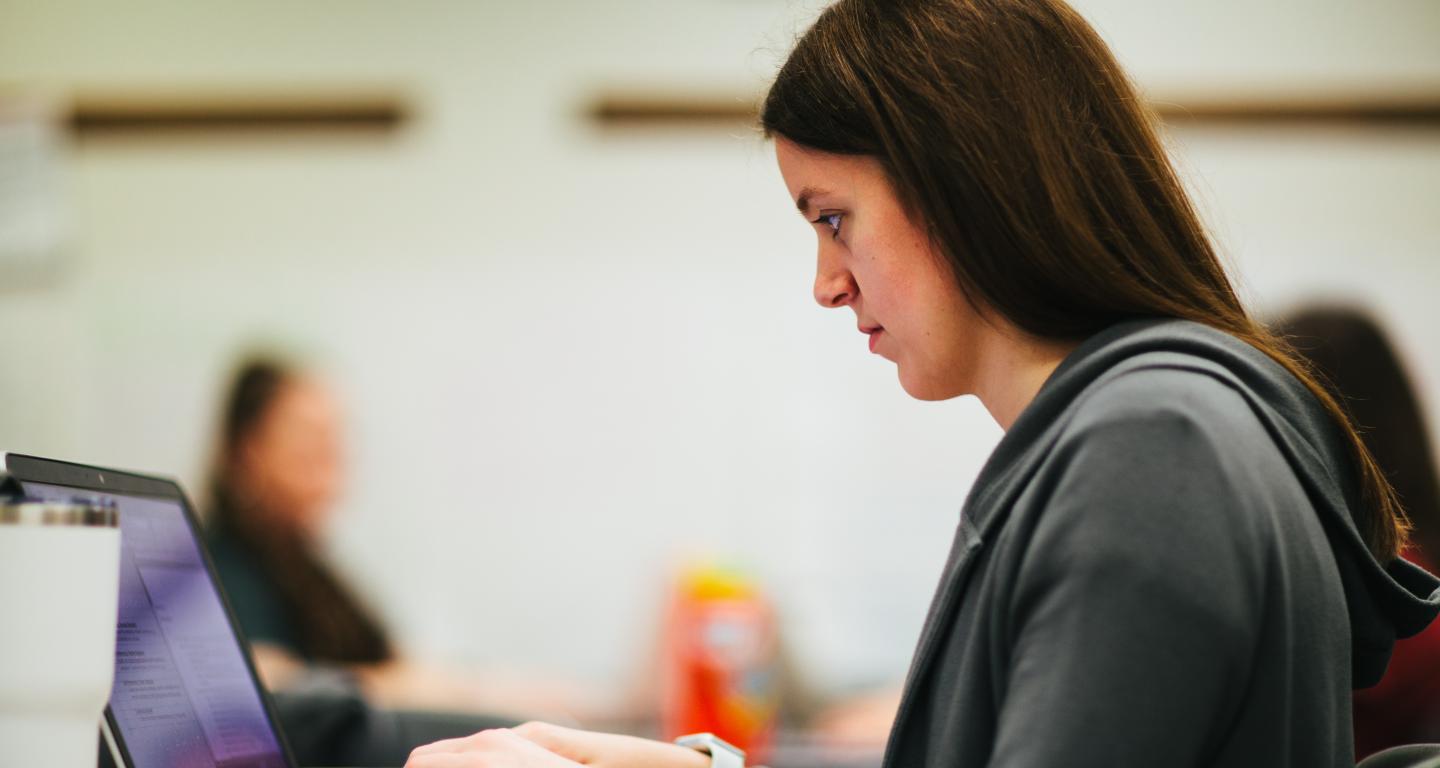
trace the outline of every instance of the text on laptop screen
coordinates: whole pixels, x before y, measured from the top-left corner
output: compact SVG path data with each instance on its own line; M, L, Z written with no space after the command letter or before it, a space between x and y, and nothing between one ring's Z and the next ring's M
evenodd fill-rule
M133 764L145 768L286 768L286 762L210 576L179 500L86 492L59 486L25 483L26 494L48 500L89 499L114 502L119 510L122 546L115 676L109 704Z

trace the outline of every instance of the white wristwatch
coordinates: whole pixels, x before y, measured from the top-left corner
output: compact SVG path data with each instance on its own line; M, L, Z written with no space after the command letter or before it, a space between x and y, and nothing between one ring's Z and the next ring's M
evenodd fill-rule
M678 737L674 743L680 746L694 749L711 756L711 768L745 768L745 752L723 740L711 733L699 733Z

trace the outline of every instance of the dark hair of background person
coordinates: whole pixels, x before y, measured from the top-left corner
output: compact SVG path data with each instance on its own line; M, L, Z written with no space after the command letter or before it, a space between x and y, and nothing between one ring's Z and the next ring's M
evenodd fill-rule
M258 501L246 486L239 459L244 443L258 431L276 399L297 374L281 363L257 358L243 364L235 376L224 405L219 445L212 473L209 524L233 539L257 559L259 567L272 581L286 613L297 629L303 655L311 660L341 663L378 663L394 657L393 645L382 626L372 618L329 567L320 559L304 533L292 527L275 525L255 508Z
M1398 354L1380 325L1363 311L1342 307L1315 307L1301 310L1275 324L1277 332L1286 337L1294 349L1305 357L1347 406L1367 446L1395 488L1414 526L1413 537L1424 558L1434 564L1440 556L1440 480L1422 406Z
M1122 320L1146 317L1184 318L1227 332L1265 353L1299 379L1329 412L1348 445L1361 495L1357 524L1370 550L1385 562L1403 548L1408 528L1401 504L1341 406L1279 338L1247 314L1167 157L1148 109L1100 37L1076 12L1058 0L841 0L825 10L785 62L761 107L764 134L828 153L873 156L881 163L902 203L915 213L977 312L992 310L1026 333L1045 339L1080 340Z

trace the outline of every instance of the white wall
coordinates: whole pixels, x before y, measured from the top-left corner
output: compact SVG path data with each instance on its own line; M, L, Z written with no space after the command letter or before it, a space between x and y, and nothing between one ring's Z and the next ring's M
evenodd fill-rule
M745 563L769 582L808 670L827 688L897 677L903 670L967 486L999 432L973 400L927 405L908 400L844 315L820 311L808 300L813 234L795 219L765 145L752 134L596 134L577 115L589 87L618 83L759 89L817 4L730 0L492 3L275 2L113 4L0 0L0 80L42 90L97 84L393 82L413 89L420 119L398 139L110 141L72 147L64 170L77 225L60 282L31 290L0 289L0 319L11 355L0 368L0 446L175 474L199 489L216 395L230 357L251 339L276 339L318 355L348 400L355 475L334 548L410 646L447 658L549 670L616 687L641 665L669 567L685 553L706 552ZM1440 321L1440 132L1227 130L1190 128L1174 137L1193 185L1257 304L1271 306L1319 293L1352 295L1376 305L1396 327L1430 391L1440 388L1440 353L1427 333ZM1280 3L1083 2L1145 88L1213 91L1440 79L1440 7L1428 0Z

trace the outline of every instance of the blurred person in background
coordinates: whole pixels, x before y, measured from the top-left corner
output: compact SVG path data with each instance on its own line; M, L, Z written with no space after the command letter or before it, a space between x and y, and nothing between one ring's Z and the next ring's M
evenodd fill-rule
M254 358L239 366L225 399L210 486L211 497L207 517L207 542L217 571L267 687L278 692L303 687L316 670L339 671L356 683L367 702L382 707L488 713L501 712L560 718L570 722L582 694L573 687L549 681L510 679L496 671L484 675L416 662L401 653L389 631L322 554L321 545L346 480L342 412L335 394L319 376L271 358Z
M1361 428L1360 435L1397 491L1413 526L1411 544L1404 552L1404 557L1434 572L1440 548L1440 484L1422 403L1390 339L1377 322L1364 312L1349 308L1320 306L1301 309L1279 322L1277 328L1335 389ZM1438 621L1416 636L1398 641L1384 677L1377 685L1354 693L1354 716L1357 759L1395 745L1440 741L1440 625Z
M886 768L1108 768L1112 766L1353 767L1351 691L1379 681L1396 638L1417 634L1440 612L1440 580L1400 557L1408 532L1399 499L1342 407L1270 329L1250 316L1237 295L1139 97L1099 34L1061 0L842 0L825 10L788 57L764 101L761 118L791 199L818 237L813 297L822 307L851 310L872 351L895 364L902 389L921 401L975 395L1005 432L966 499L889 739ZM738 763L667 744L534 723L421 747L409 768L698 768ZM824 427L839 440L863 440L839 412Z
M261 674L272 688L282 688L307 662L353 666L362 669L385 669L397 658L389 633L321 557L318 547L345 482L340 409L329 389L316 377L298 373L278 362L258 359L245 363L235 376L223 409L220 443L212 472L207 544L242 628L254 647Z

